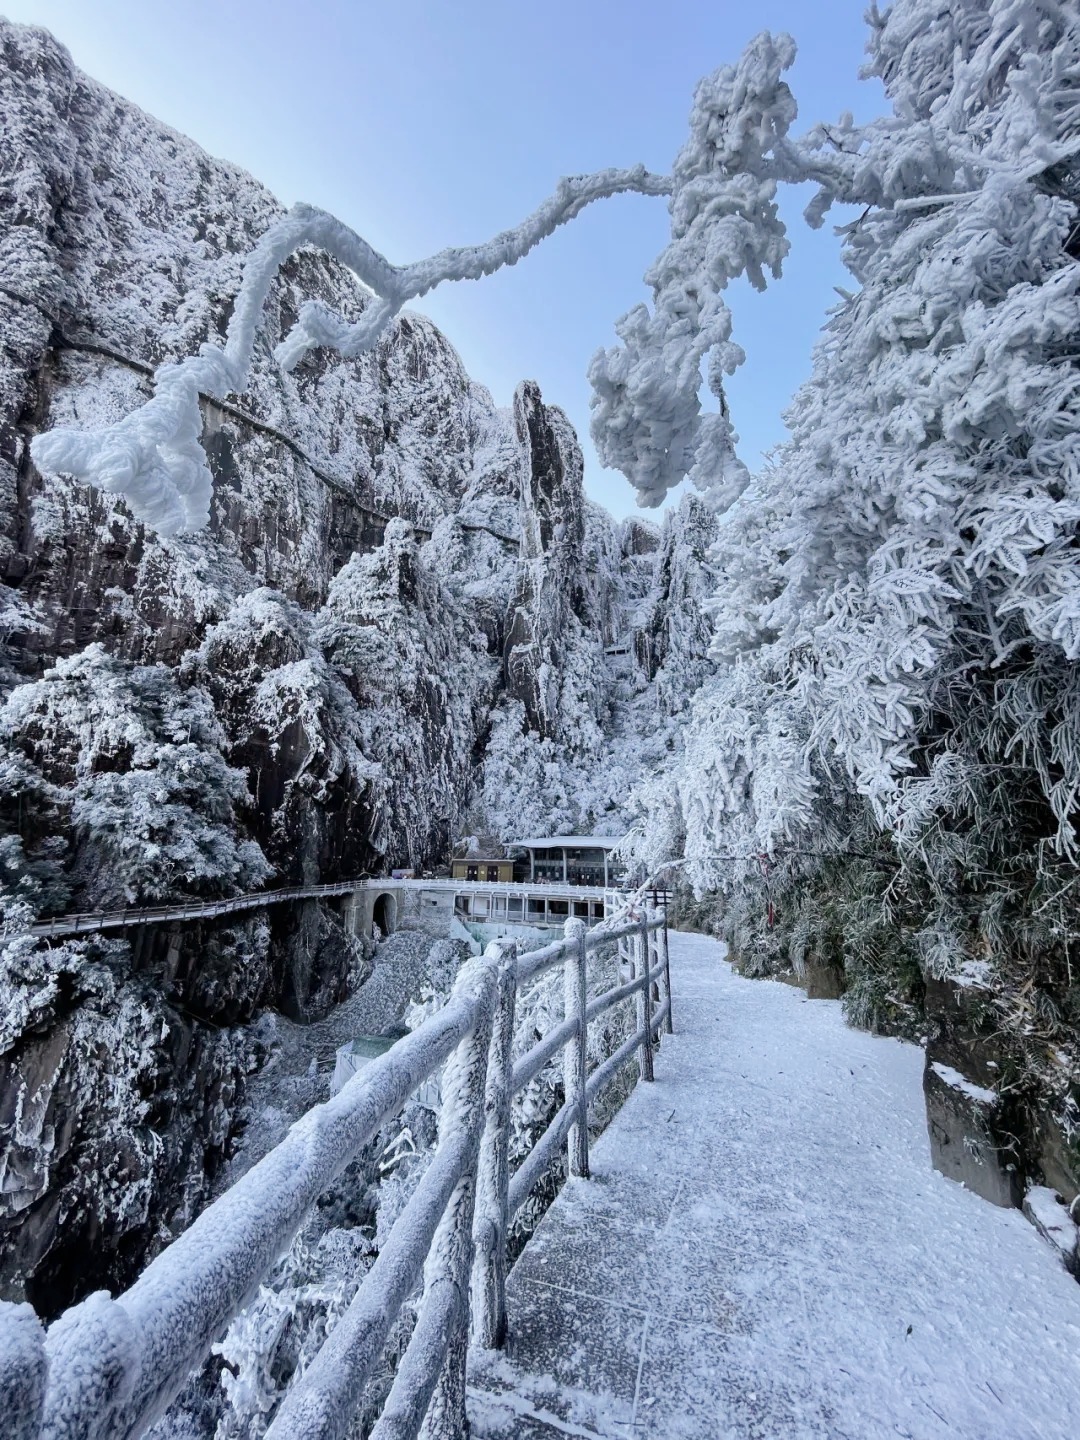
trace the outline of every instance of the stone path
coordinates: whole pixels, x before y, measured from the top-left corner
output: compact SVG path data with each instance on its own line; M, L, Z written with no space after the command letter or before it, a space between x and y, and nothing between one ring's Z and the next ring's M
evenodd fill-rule
M848 1440L1064 1440L1080 1427L1080 1290L1018 1211L999 1210L930 1169L921 1091L922 1053L919 1047L850 1030L836 1002L808 1001L795 988L734 976L715 941L689 935L671 937L676 1036L663 1039L654 1086L639 1086L593 1150L593 1178L571 1181L545 1217L510 1276L510 1344L506 1354L473 1357L469 1410L476 1440L551 1440L563 1436L713 1440L844 1437Z

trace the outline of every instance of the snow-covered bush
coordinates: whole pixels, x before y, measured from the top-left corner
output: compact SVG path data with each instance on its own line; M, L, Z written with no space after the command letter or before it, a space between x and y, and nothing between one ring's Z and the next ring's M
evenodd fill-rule
M949 7L899 0L881 15L872 9L869 73L883 79L892 112L864 126L842 122L768 140L762 163L777 179L813 178L821 187L808 215L816 223L835 200L861 206L844 229L844 257L859 287L833 310L806 383L787 414L792 437L734 501L723 463L712 488L725 509L711 558L720 579L713 604L715 673L697 693L672 779L680 799L676 816L660 785L641 791L643 845L655 855L681 827L691 880L724 896L724 929L751 968L827 963L847 970L849 1014L862 1023L917 1028L922 984L974 973L991 978L1024 1084L1064 1112L1079 1080L1080 995L1072 981L1068 949L1080 919L1073 896L1080 767L1080 570L1076 540L1080 508L1080 378L1074 344L1080 316L1076 158L1080 150L1080 18L1074 9L1015 0L969 0ZM696 476L710 489L706 452L699 445Z
M207 694L197 686L182 688L167 666L128 666L95 645L48 670L42 680L16 687L0 710L0 740L5 745L6 807L15 802L19 824L22 797L32 794L46 805L26 814L35 853L28 857L41 871L62 849L56 837L70 826L70 875L89 903L104 908L194 894L229 893L258 885L272 873L256 841L243 838L237 820L248 800L246 776L222 758L224 737ZM8 837L9 852L24 844L19 837Z
M377 1252L364 1228L324 1227L317 1220L296 1239L270 1280L232 1324L213 1352L222 1359L220 1416L213 1432L214 1440L251 1440L264 1434L291 1380L305 1369L358 1290Z

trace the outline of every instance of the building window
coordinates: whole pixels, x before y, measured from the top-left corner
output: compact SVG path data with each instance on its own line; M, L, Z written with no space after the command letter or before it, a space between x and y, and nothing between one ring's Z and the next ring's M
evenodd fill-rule
M562 882L564 878L562 855L553 856L551 852L538 852L534 864L534 874L536 880L552 883Z
M466 877L467 881L474 882L478 880L478 866L475 864L468 864L466 872Z
M487 865L487 882L499 882L499 868L497 864Z

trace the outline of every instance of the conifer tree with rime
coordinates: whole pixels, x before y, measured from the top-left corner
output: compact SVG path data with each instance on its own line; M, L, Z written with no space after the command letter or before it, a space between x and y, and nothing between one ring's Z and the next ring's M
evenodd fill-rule
M1077 453L1078 385L1072 340L1080 313L1080 267L1070 253L1076 208L1067 196L1070 155L1080 149L1080 22L1036 4L969 4L927 31L923 6L907 0L874 21L871 69L885 79L896 116L843 136L847 151L874 160L874 179L863 178L867 209L845 234L845 258L861 287L834 312L815 356L813 375L788 412L793 439L728 514L714 558L728 581L714 603L719 684L746 693L747 677L731 678L737 663L758 673L763 712L790 703L811 722L805 753L836 757L883 822L899 822L905 781L942 697L937 688L944 665L983 666L1006 677L1026 657L1080 656L1080 585L1074 543L1080 500ZM1058 825L1055 844L1071 850L1075 755L1063 730L1050 739L1042 769ZM759 821L756 840L767 850L798 822L795 811ZM812 806L814 786L798 784L792 771L789 788ZM934 194L913 195L911 180L921 175ZM699 729L716 703L701 698ZM824 187L815 212L833 197Z
M939 7L899 0L884 14L871 11L870 73L883 79L893 113L866 126L818 127L810 139L826 152L809 218L822 217L834 199L861 203L863 212L844 229L844 258L860 287L834 310L814 357L813 373L788 412L792 439L725 513L713 559L725 582L714 602L716 676L698 693L677 778L691 874L699 886L729 889L729 928L782 964L806 947L807 928L828 929L856 973L860 946L877 968L851 1001L860 1018L880 1018L889 986L916 990L912 976L984 971L1014 1003L1016 1034L1031 1020L1019 997L1036 991L1066 1024L1067 942L1077 920L1071 898L1080 763L1080 619L1077 329L1080 318L1077 212L1080 182L1080 18L1072 7L1007 0ZM759 852L774 856L770 885L789 887L772 934L758 892L755 924L744 924ZM837 852L853 881L838 924Z

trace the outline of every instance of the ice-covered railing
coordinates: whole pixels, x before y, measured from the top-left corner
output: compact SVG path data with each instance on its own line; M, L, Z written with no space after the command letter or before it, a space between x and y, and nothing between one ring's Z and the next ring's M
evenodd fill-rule
M654 910L605 933L587 932L579 919L567 921L564 938L518 958L515 944L500 940L462 968L448 1004L354 1077L335 1098L308 1111L278 1146L219 1198L116 1299L100 1291L64 1313L45 1334L28 1306L0 1305L0 1394L5 1398L5 1432L15 1440L136 1440L159 1418L290 1245L314 1203L426 1079L444 1066L438 1144L431 1164L381 1247L377 1260L314 1359L289 1390L269 1430L267 1440L330 1440L347 1434L379 1355L406 1300L423 1284L416 1324L371 1440L410 1440L422 1431L429 1440L462 1440L465 1434L465 1365L468 1346L499 1347L506 1337L506 1239L510 1220L566 1143L571 1174L589 1175L588 1106L636 1051L642 1079L653 1079L653 1048L671 1013L666 918ZM562 1050L567 1100L515 1174L508 1173L511 1098ZM521 1058L511 1061L517 991L560 964L564 974L565 1020ZM637 1007L635 1032L589 1075L586 1028L593 1019L634 996ZM589 956L616 943L631 975L610 990L589 998Z

